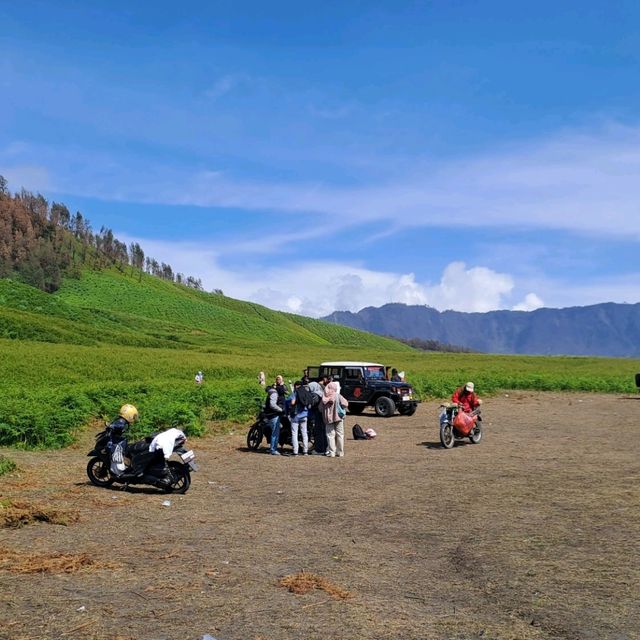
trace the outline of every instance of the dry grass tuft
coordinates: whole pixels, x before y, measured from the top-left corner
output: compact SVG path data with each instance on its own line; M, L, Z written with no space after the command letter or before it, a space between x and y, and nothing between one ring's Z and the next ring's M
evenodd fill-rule
M309 573L304 570L298 573L286 576L279 581L279 586L285 587L291 592L299 595L305 594L314 589L318 589L324 591L332 597L338 599L348 599L353 595L350 591L345 590L326 579L313 573Z
M19 528L37 522L45 522L51 524L66 525L77 522L79 518L79 513L65 510L50 509L37 505L31 504L24 502L14 502L5 499L0 501L0 528Z
M16 553L5 550L0 550L0 570L21 574L40 573L75 573L79 571L90 571L104 569L114 569L120 566L115 563L95 560L85 553L81 554L49 554L45 555Z

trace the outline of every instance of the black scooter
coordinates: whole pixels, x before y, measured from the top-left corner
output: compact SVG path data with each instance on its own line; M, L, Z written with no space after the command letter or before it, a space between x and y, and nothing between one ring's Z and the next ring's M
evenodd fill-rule
M185 449L180 441L175 444L173 451L175 458L165 463L162 452L148 452L153 437L148 437L131 445L127 444L121 433L108 425L105 430L97 434L95 446L87 455L91 457L87 465L87 475L93 484L100 487L108 487L115 483L125 484L125 490L128 485L141 484L154 486L166 493L177 493L184 494L189 489L191 481L191 472L197 470L194 451Z
M271 437L271 428L269 424L269 416L262 408L256 417L256 421L251 426L247 434L247 448L257 452L264 438L269 445ZM286 415L280 415L280 423L279 446L282 452L285 445L292 446L292 438L291 419ZM308 427L308 440L309 452L313 449L314 444L313 429ZM299 430L298 434L299 448L303 447L302 434Z

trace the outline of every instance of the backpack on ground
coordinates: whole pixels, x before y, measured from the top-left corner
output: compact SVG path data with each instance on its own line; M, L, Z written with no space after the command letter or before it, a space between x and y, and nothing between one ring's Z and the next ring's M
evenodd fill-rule
M308 386L304 385L298 387L296 391L296 395L297 401L302 405L308 409L317 406L320 400L319 396L309 390Z
M364 430L363 429L359 424L355 424L352 429L353 437L354 440L365 440L367 439L367 435L366 435Z

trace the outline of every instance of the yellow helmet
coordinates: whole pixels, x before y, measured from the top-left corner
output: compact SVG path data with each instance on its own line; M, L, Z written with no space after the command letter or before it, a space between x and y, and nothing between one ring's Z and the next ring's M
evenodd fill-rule
M127 421L127 422L132 423L138 419L138 411L135 406L129 404L125 404L120 408L119 415Z

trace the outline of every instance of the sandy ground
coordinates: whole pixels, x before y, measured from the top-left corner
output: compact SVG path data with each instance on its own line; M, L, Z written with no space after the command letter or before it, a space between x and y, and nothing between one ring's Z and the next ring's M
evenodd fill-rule
M88 484L85 470L92 433L70 450L42 453L6 451L21 469L0 479L1 499L67 513L67 526L40 522L17 528L0 528L0 639L91 638L103 640L197 640L207 633L219 640L348 639L631 639L640 637L640 577L639 398L602 395L513 393L487 399L484 408L485 439L478 445L461 444L448 451L441 448L438 436L438 403L424 403L413 417L378 418L371 414L348 418L345 458L271 456L245 450L245 429L233 435L192 441L200 467L186 496L165 496L152 489L101 489ZM321 589L298 595L279 585L280 579L304 570L351 594L343 599ZM349 431L356 421L380 434L374 441L352 441ZM42 563L59 554L69 562L51 566Z

